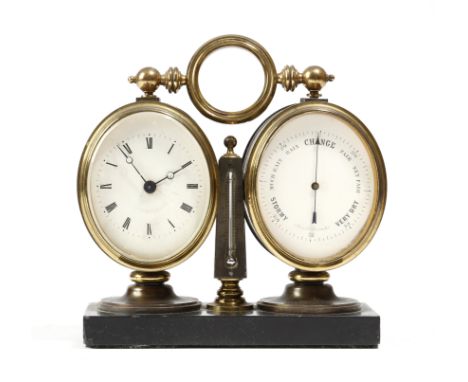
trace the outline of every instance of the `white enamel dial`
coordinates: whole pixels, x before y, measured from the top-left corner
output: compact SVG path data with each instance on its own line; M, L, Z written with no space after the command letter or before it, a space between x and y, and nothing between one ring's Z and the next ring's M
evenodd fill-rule
M329 113L309 112L291 118L281 125L270 138L263 150L259 160L256 181L258 204L262 219L269 233L282 248L307 263L318 264L332 260L339 253L349 247L364 228L372 212L375 195L375 175L368 149L354 129L344 120Z
M185 126L173 118L162 113L147 111L128 115L114 123L106 132L97 145L92 156L89 169L87 183L90 207L94 220L101 234L117 251L133 261L144 263L152 263L169 259L183 250L199 232L207 217L212 192L209 167L201 146Z

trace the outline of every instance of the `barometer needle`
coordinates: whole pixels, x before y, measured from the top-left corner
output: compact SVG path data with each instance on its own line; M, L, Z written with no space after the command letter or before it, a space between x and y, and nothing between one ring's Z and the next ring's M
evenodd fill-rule
M317 224L317 191L319 187L319 185L317 181L318 177L318 164L320 140L320 131L317 136L316 142L315 147L316 145L316 150L315 155L316 153L315 162L315 172L314 183L312 184L312 188L314 192L314 208L312 218L312 224Z
M120 147L118 144L117 147L124 156L125 156L126 160L127 163L132 165L132 166L145 183L146 183L146 179L144 178L140 172L136 167L133 162L133 158L125 153Z

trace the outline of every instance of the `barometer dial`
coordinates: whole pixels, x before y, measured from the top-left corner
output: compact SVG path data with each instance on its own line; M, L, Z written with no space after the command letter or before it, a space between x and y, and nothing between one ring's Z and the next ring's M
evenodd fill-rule
M244 169L246 176L246 199L249 221L256 235L270 251L291 265L304 270L321 270L333 268L349 260L361 251L373 235L381 218L385 201L385 171L380 151L370 133L360 121L348 112L336 106L323 102L307 102L284 109L272 116L261 126L247 148Z

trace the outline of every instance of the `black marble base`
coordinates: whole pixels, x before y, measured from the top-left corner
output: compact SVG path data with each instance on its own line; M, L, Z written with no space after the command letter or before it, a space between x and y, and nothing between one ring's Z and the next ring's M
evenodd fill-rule
M279 347L359 348L377 348L380 341L380 318L371 308L364 304L360 313L337 315L294 315L265 313L257 311L241 315L214 315L203 309L198 312L174 314L142 315L104 315L96 312L96 304L90 304L84 316L84 344L92 348L195 348L266 347L270 348Z

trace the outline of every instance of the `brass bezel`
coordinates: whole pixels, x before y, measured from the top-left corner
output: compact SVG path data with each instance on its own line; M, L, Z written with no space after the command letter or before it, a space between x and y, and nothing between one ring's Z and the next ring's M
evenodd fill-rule
M300 104L292 105L278 112L266 120L254 137L246 151L247 156L244 160L245 178L245 201L248 219L253 232L268 251L286 263L296 268L312 272L324 271L338 267L345 264L360 254L372 239L381 221L385 207L387 188L386 170L382 155L376 142L369 130L358 118L348 111L336 105L321 101L307 101ZM369 154L374 175L375 193L371 213L366 223L354 241L346 248L337 253L333 258L318 262L301 259L281 246L270 233L262 219L258 202L256 189L258 166L263 150L274 133L287 121L294 117L310 112L317 112L328 113L345 121L348 126L359 136Z
M217 162L214 152L208 139L194 120L184 112L172 106L152 100L142 100L124 106L116 110L103 119L93 132L87 142L81 157L78 173L77 187L80 210L85 224L90 234L100 249L116 262L134 270L145 271L159 271L171 268L186 260L199 248L206 238L214 222L217 203L217 191L218 173ZM207 212L201 228L194 238L189 242L183 250L166 260L151 262L142 262L129 258L127 254L120 250L111 243L100 229L93 216L88 195L88 175L92 158L97 146L105 134L118 121L132 114L148 111L163 114L176 120L184 126L192 135L201 147L208 165L210 176L210 199Z
M260 115L269 105L276 91L277 79L276 69L273 60L264 47L257 42L249 38L238 35L223 35L215 38L207 42L198 49L192 57L187 68L187 86L189 95L193 103L202 114L211 119L222 123L233 124L245 122L253 119ZM218 109L211 105L204 97L201 92L198 79L201 66L204 60L217 49L230 46L243 48L249 51L258 58L263 68L265 77L263 89L258 99L250 106L244 110L229 112Z

